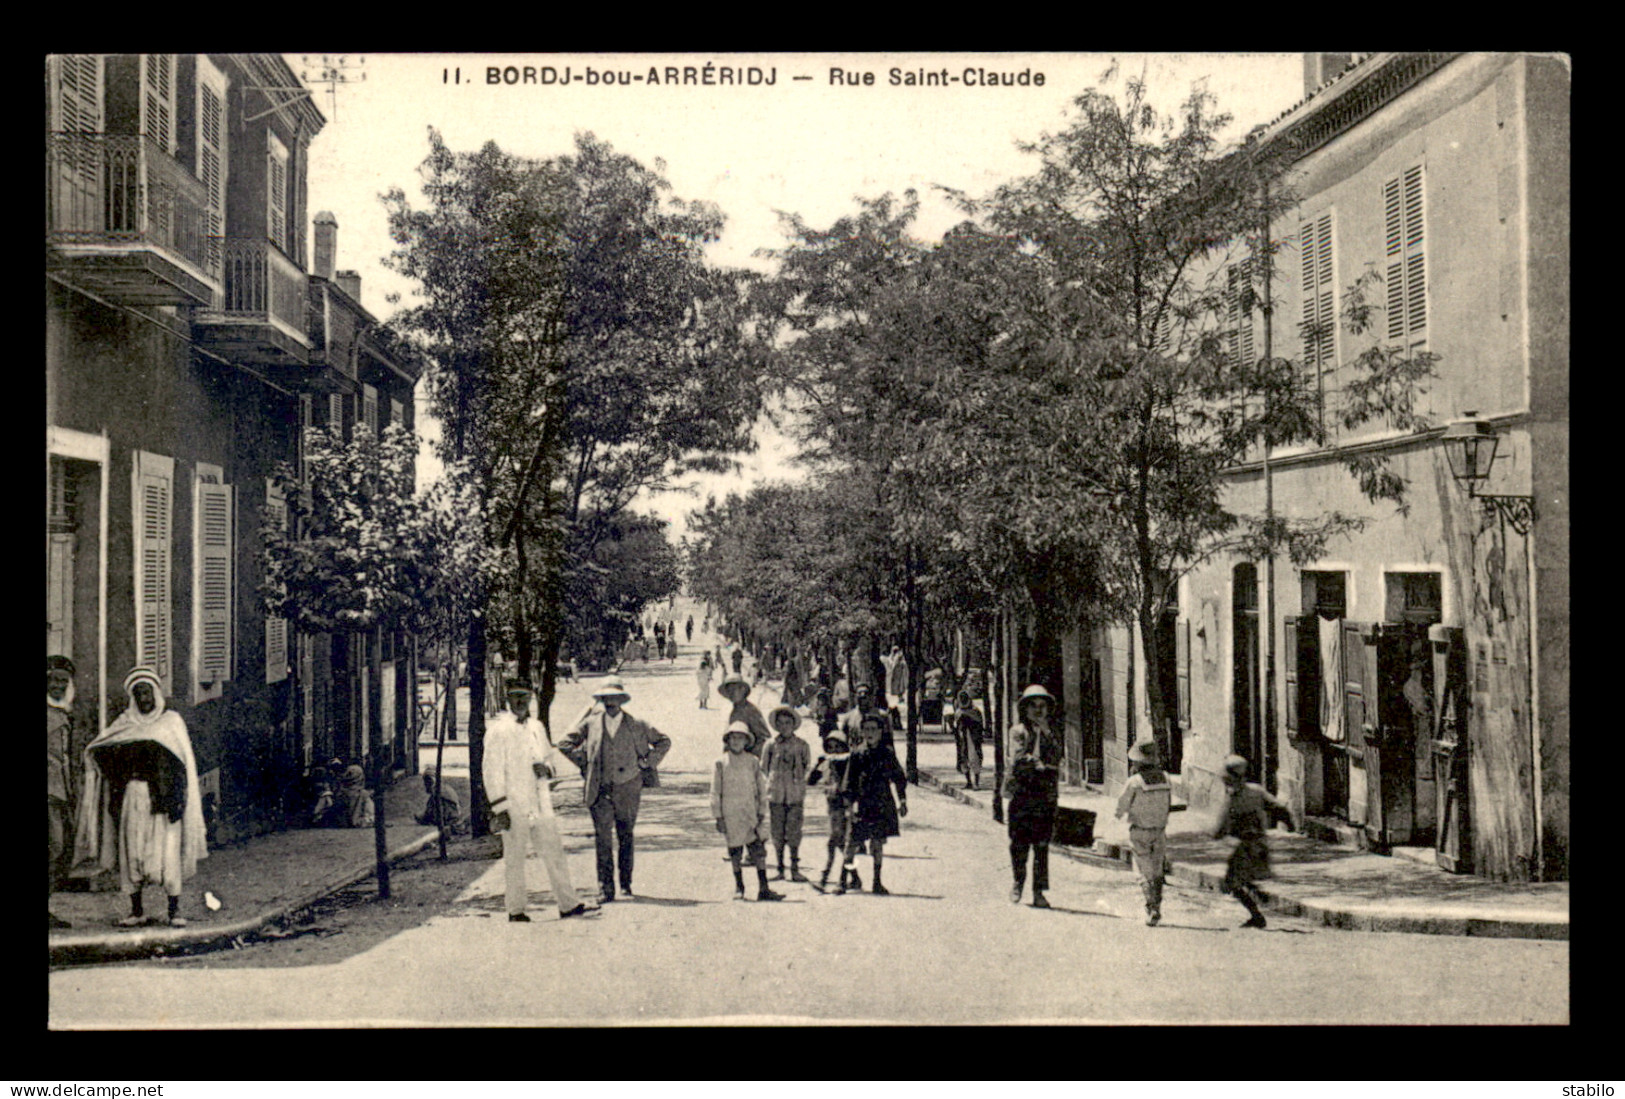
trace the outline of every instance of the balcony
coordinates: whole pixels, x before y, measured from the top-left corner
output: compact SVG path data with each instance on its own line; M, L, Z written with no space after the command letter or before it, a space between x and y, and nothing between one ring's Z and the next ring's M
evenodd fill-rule
M308 364L312 345L305 328L307 320L307 275L275 245L264 239L226 238L221 245L225 285L220 308L198 312L194 319L196 340L216 353L245 363L271 366Z
M47 269L71 284L121 305L208 305L221 288L219 241L207 235L208 207L206 187L150 139L142 136L90 133L49 133L46 147Z

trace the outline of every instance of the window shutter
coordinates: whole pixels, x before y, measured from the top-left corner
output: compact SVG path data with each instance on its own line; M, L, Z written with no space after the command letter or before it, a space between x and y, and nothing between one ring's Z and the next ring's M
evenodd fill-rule
M279 248L287 250L287 194L288 154L286 148L273 132L267 131L268 146L267 159L267 181L268 193L267 236Z
M164 54L141 54L142 90L142 133L153 140L164 153L173 154L175 150L175 70L174 55Z
M232 665L232 632L231 628L233 499L231 485L199 483L198 490L200 589L197 595L201 609L200 626L199 681L205 684L216 684L229 679Z
M328 399L328 425L330 430L342 437L344 414L344 395L337 393L331 393Z
M136 662L157 672L166 694L172 690L171 644L172 598L170 578L173 513L173 459L137 452L135 464L136 488L136 535L137 549L135 582L137 611L136 644Z
M266 683L277 683L288 677L288 625L286 617L267 614L265 621ZM287 507L283 495L274 482L267 479L266 522L268 528L285 533L287 528Z
M310 754L314 739L314 702L315 696L313 640L310 636L301 634L297 639L296 645L299 663L299 688L301 700L302 739L306 755L306 764L310 764Z
M1284 647L1286 656L1284 672L1285 694L1284 722L1289 735L1297 734L1300 729L1300 710L1301 702L1298 653L1299 643L1299 617L1288 616L1283 619L1284 637Z
M378 395L375 387L368 385L363 385L362 420L375 437L378 433Z
M1365 741L1363 730L1366 720L1366 663L1364 634L1370 628L1362 623L1345 620L1341 623L1345 717L1345 741L1352 754L1363 752Z
M1250 365L1254 359L1254 340L1251 293L1251 259L1229 267L1227 292L1230 331L1229 348L1232 366Z
M1426 278L1424 250L1423 172L1418 164L1384 185L1385 231L1385 274L1387 285L1388 338L1395 343L1409 339L1413 346L1425 339L1426 321Z
M224 117L224 81L204 57L198 60L198 177L205 185L208 205L205 217L205 234L212 238L223 237L227 156Z
M1177 620L1175 632L1176 648L1175 654L1177 685L1177 718L1179 726L1186 729L1191 728L1191 665L1190 621L1186 619Z
M59 57L58 113L57 126L63 132L100 132L102 128L102 58L98 55L69 55Z

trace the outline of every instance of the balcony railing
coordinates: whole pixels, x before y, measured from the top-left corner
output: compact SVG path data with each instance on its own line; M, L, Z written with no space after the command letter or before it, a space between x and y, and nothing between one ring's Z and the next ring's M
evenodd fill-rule
M308 345L306 303L308 280L306 274L277 247L265 239L227 238L223 243L225 282L224 313L234 319L262 319L281 327Z
M220 240L209 235L207 188L149 137L92 133L52 133L47 135L47 231L54 245L153 245L183 259L213 282L221 278Z

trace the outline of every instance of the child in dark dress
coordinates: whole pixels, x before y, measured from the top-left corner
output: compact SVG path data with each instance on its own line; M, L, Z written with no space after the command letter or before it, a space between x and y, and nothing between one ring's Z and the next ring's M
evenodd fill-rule
M1253 882L1271 877L1267 831L1274 821L1282 819L1291 830L1294 826L1289 809L1260 786L1246 781L1249 765L1244 757L1232 755L1225 760L1225 801L1218 816L1213 833L1215 839L1231 834L1239 841L1229 858L1221 890L1234 896L1250 912L1250 917L1241 927L1263 929L1267 925L1261 910L1262 897Z
M888 893L881 880L885 839L900 835L899 818L907 815L906 777L894 753L883 741L888 722L884 713L872 711L863 715L859 727L865 746L853 752L849 761L843 786L852 807L847 853L848 864L866 842L873 859L872 893L882 895ZM845 892L844 883L835 890L838 895ZM892 786L897 790L896 802L892 797Z

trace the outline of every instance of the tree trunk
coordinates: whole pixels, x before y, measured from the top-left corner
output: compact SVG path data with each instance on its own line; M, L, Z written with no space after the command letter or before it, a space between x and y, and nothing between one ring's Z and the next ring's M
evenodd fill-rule
M387 763L380 743L372 753L374 813L374 834L378 898L390 899L390 879L385 814L385 806Z
M477 610L470 621L467 654L470 685L469 743L471 794L471 828L473 837L482 837L489 834L489 816L482 776L483 762L483 739L485 719L487 646L486 625L483 610Z
M914 570L911 566L905 579L906 606L905 659L909 666L905 696L905 704L907 711L907 747L906 774L909 783L918 784L918 733L919 723L918 700L918 682L921 677L915 670L921 666L921 646L923 630L923 610Z

